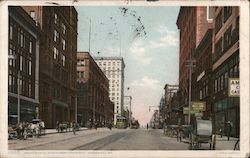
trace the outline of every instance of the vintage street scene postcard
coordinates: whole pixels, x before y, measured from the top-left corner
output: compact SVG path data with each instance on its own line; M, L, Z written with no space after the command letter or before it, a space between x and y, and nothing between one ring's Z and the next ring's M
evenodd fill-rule
M161 157L249 157L249 14L249 1L173 1L162 0L90 1L81 0L57 1L0 1L0 17L1 21L0 32L0 73L1 79L0 98L1 142L0 157L5 158L16 157L144 157L156 158Z

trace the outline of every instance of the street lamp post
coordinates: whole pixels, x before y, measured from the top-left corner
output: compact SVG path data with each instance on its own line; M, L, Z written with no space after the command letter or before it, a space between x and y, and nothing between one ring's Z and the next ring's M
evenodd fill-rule
M191 109L191 93L192 95L191 91L192 77L192 71L193 67L194 67L196 66L192 64L196 61L192 60L188 60L185 61L189 64L185 66L189 68L189 100L188 104L189 108L188 117L188 125L190 125L191 115L190 111ZM191 59L191 57L189 58Z
M77 93L75 96L75 122L78 123L77 116L77 111L78 113L77 106Z
M20 72L18 69L18 78L17 83L18 81L17 86L17 90L18 88L17 92L18 100L17 111L18 119L18 123L20 123Z

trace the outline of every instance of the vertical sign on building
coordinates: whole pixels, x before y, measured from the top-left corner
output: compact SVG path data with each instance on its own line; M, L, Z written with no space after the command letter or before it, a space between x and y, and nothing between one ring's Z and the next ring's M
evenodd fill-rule
M228 85L229 83L228 88L228 93L229 97L239 97L240 95L240 82L239 78L229 78L229 80Z

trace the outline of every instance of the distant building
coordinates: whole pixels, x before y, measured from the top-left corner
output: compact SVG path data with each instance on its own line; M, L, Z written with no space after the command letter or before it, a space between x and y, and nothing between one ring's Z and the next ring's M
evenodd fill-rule
M40 38L41 32L39 27L37 27L35 21L20 7L8 7L9 11L9 39L8 46L9 48L8 53L9 57L8 74L8 124L16 124L18 120L18 93L20 97L19 103L20 107L20 121L25 121L29 122L33 119L38 117L39 97L39 92L38 94L39 86L39 54Z
M40 114L40 118L45 121L46 127L51 128L55 128L57 121L75 121L75 112L76 90L76 63L77 41L77 30L78 14L74 7L64 6L57 7L47 6L23 6L27 13L36 21L37 25L41 27L42 32L42 36L40 48L39 64L40 66L39 80L40 82L39 91L40 109L39 107Z
M174 85L166 84L164 88L165 93L164 96L164 101L163 101L165 106L164 109L165 114L164 112L163 118L165 122L165 123L170 124L178 124L179 119L180 121L184 118L179 114L182 110L183 109L179 107L179 99L177 95L178 89L178 85Z
M114 123L116 123L116 117L119 116L123 116L123 112L124 88L124 71L125 65L122 57L94 57L94 59L98 65L102 70L109 80L109 95L110 99L114 104L115 105L114 112Z
M213 41L212 60L213 82L213 99L214 103L213 108L213 115L214 119L215 131L217 131L220 129L224 129L226 122L230 121L232 124L232 136L239 136L240 116L239 117L240 105L240 97L230 97L228 94L228 90L229 78L239 78L239 51L240 53L239 44L239 7L228 7L214 7L214 24Z
M114 116L113 112L114 108L114 104L110 101L109 96L109 80L102 71L88 52L77 52L77 76L78 100L77 104L78 106L78 122L81 122L85 126L89 120L91 123L96 122L100 125L103 123L112 122Z

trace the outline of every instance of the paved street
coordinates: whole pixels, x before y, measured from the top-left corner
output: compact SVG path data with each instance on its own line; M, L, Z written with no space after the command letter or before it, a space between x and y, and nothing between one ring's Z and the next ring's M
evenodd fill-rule
M68 133L50 134L43 136L39 138L29 138L26 140L9 140L9 149L26 150L188 150L188 144L184 143L180 143L176 141L176 138L170 138L163 135L162 130L144 129L112 129L111 131L105 128L102 129L94 130L85 130L77 132L74 136L72 132Z
M160 129L114 129L110 130L106 128L100 128L96 130L94 129L91 130L83 129L77 132L74 136L72 132L64 133L54 133L57 131L49 130L47 131L47 135L36 138L29 138L26 140L9 140L9 149L20 150L189 150L188 140L183 139L183 142L177 142L176 138L171 138L163 135L163 131ZM233 150L234 145L238 138L230 138L229 142L225 136L221 138L217 135L216 142L216 150ZM197 150L209 150L209 144L204 144Z

